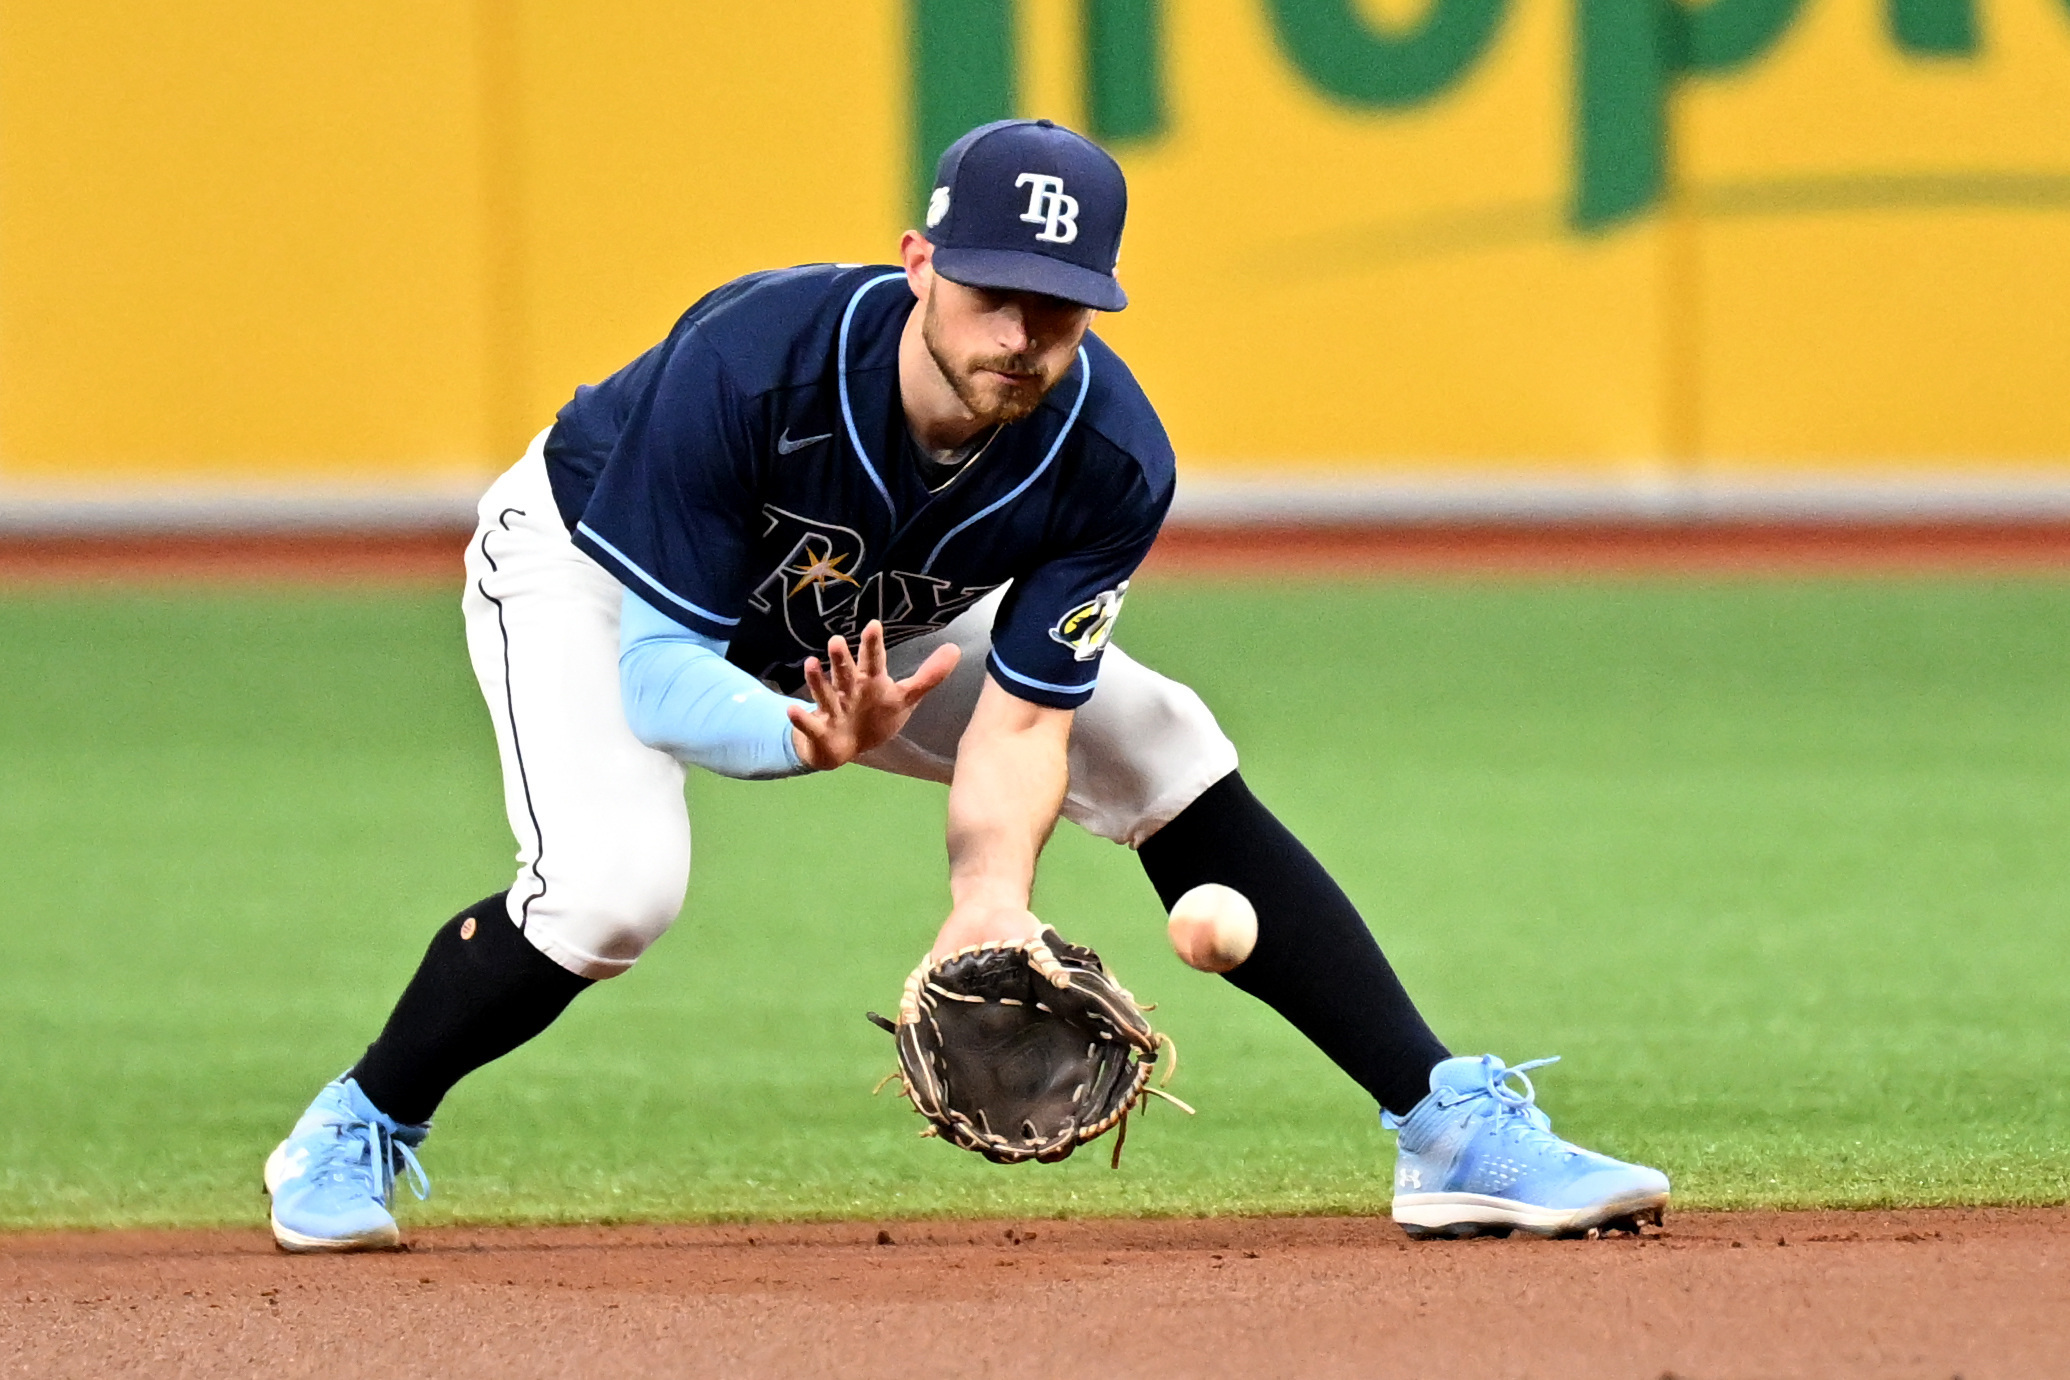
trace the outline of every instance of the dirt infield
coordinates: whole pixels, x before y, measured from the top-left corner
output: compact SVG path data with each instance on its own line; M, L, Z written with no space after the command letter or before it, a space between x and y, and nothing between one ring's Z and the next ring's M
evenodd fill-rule
M281 1257L261 1231L0 1236L0 1365L6 1375L887 1376L934 1373L1029 1376L1503 1376L1718 1380L1728 1377L2024 1377L2070 1373L2070 1209L1669 1215L1665 1232L1592 1241L1493 1240L1412 1244L1385 1218L437 1230L417 1233L408 1253L337 1258Z
M1660 574L1775 575L1958 572L2070 575L2070 522L1833 525L1717 523L1242 527L1175 526L1166 529L1144 567L1150 574L1272 576ZM190 583L449 584L459 581L466 530L380 535L253 534L108 537L0 537L0 586Z

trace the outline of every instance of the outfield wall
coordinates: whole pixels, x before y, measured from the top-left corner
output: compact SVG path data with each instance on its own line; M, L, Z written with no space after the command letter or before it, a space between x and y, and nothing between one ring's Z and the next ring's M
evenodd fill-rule
M445 492L514 452L570 391L639 351L712 282L770 263L889 256L939 143L971 122L1013 112L1049 114L1107 137L1132 176L1133 214L1121 268L1136 305L1102 324L1158 399L1191 475L1207 480L1264 474L1322 486L1557 484L1615 493L1880 481L2061 490L2070 466L2070 0L1712 0L1687 10L1652 0L780 0L749 6L670 0L376 0L331 8L239 0L175 6L75 0L0 7L0 479L14 486L90 480L141 491L214 479Z

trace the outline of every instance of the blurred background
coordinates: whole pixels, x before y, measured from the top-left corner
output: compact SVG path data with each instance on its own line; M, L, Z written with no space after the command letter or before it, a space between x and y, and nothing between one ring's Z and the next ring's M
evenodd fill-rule
M1160 405L1185 467L1181 515L1522 511L2070 512L2070 3L2042 0L859 0L725 5L684 0L377 0L329 8L231 0L161 6L79 0L0 7L0 508L16 528L172 513L262 516L299 497L339 517L451 519L571 393L657 340L685 305L731 275L792 262L890 258L943 144L976 122L1014 114L1052 116L1107 141L1130 173L1133 209L1121 268L1135 305L1100 324Z

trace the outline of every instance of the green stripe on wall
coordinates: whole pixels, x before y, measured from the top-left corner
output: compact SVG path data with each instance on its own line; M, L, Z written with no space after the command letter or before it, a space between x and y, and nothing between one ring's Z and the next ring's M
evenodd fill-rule
M976 125L1013 116L1015 110L1017 58L1012 0L912 0L909 21L913 27L908 50L913 54L911 101L914 123L909 209L917 226L932 189L934 168L944 148Z
M1890 0L1889 17L1892 34L1899 47L1910 54L1926 56L1967 56L1976 52L1979 43L1974 0Z
M1162 48L1163 0L1083 0L1084 50L1089 133L1099 140L1126 140L1153 137L1163 131L1166 119Z

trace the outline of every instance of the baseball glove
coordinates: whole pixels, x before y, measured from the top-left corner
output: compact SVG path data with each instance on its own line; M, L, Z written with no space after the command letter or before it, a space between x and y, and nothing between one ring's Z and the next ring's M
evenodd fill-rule
M902 1092L931 1124L924 1131L1004 1164L1061 1161L1081 1145L1119 1126L1112 1162L1118 1166L1128 1115L1146 1095L1157 1095L1191 1113L1193 1109L1148 1084L1165 1052L1163 1083L1176 1071L1176 1050L1169 1038L1153 1030L1131 994L1112 979L1094 950L1066 942L1048 928L1023 943L996 941L966 948L938 960L924 960L905 983L896 1024L871 1011L869 1018L896 1038Z

